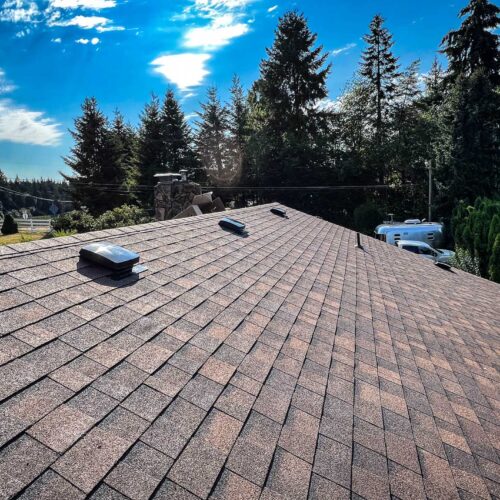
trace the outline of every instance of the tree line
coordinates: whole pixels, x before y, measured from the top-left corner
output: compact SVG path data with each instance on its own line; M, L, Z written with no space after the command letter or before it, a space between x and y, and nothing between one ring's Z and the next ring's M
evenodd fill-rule
M279 20L273 43L260 65L259 78L246 90L236 76L232 83L229 103L221 102L216 87L210 88L193 125L189 125L174 92L170 88L163 99L154 96L141 113L138 128L131 126L118 111L110 120L100 110L95 98L85 99L73 130L74 146L65 160L74 173L64 176L76 206L85 206L93 216L124 204L135 204L145 208L151 208L156 173L186 169L190 178L207 185L233 187L232 197L238 203L245 203L250 195L262 201L273 199L348 226L355 225L355 210L372 221L389 212L402 216L421 216L426 213L429 166L434 172L434 214L448 219L459 202L472 204L477 197L493 198L498 195L500 182L500 69L499 38L495 31L499 23L500 9L488 0L472 0L459 13L462 26L444 35L439 51L447 57L445 68L436 59L428 74L422 74L418 60L403 68L397 55L397 45L382 16L375 15L363 39L365 44L358 70L341 96L333 102L328 99L327 79L332 71L326 52L310 29L304 15L296 11L287 12ZM335 190L314 190L318 187L335 186Z

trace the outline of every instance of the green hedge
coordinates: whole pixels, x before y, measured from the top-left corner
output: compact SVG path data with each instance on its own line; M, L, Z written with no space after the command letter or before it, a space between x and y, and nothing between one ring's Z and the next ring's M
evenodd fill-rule
M82 233L91 231L121 227L138 224L146 223L152 220L146 211L135 206L128 205L125 205L106 212L95 218L86 211L76 210L69 212L58 217L54 220L52 225L55 231L74 232Z

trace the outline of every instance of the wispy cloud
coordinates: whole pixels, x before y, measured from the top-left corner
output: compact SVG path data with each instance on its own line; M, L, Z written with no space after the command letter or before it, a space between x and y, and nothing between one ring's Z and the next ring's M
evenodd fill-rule
M91 29L95 28L99 31L110 30L114 29L116 30L122 28L117 26L113 26L111 19L105 17L97 16L90 16L78 15L69 19L63 20L56 19L50 22L50 26L57 26L62 27L75 26L79 27L83 29Z
M75 42L79 44L86 45L90 44L92 45L96 45L100 43L100 39L96 37L95 37L91 39L83 38L77 39Z
M27 34L31 31L26 26L34 26L38 24L45 24L48 28L74 26L83 29L95 29L100 32L117 31L122 31L126 28L114 24L112 18L93 15L87 15L89 11L99 11L103 9L109 9L117 6L119 0L47 0L40 0L36 2L32 0L4 0L0 8L0 21L24 24L25 29L19 33Z
M274 5L270 7L267 10L268 13L270 13L278 9L278 5Z
M98 10L115 7L117 4L116 0L49 0L49 6L53 8L68 9L77 9L79 8L93 10Z
M344 53L347 53L352 49L358 45L355 43L349 43L342 47L332 50L331 53L333 57L336 57Z
M179 13L172 17L173 21L191 21L194 25L185 30L180 41L189 52L166 55L159 57L152 62L156 72L162 75L170 82L175 84L182 91L188 92L191 88L202 84L205 77L210 73L206 64L214 52L227 45L234 39L242 36L250 31L250 21L246 17L245 7L257 0L192 0L190 4Z
M209 74L206 64L210 58L210 54L204 53L183 53L181 54L167 55L159 57L150 63L154 66L154 71L162 75L170 82L174 84L182 91L186 91L193 87L200 85L205 77Z
M18 0L5 0L0 11L0 21L19 23L28 23L35 22L40 14L40 11L36 3L32 1Z
M52 37L51 42L60 44L61 42L62 44L62 39L59 37L55 38L53 38Z
M4 71L0 68L0 95L10 93L17 87L7 80L6 76Z
M58 145L63 134L58 123L49 118L45 117L45 113L31 110L15 104L10 99L0 99L0 141L7 141L17 143L45 146L54 146Z
M231 14L226 14L213 20L210 24L202 27L192 28L187 31L184 37L184 46L191 48L201 48L206 51L215 50L228 44L234 38L240 37L248 32L249 28L248 24L240 22L236 22L235 17Z

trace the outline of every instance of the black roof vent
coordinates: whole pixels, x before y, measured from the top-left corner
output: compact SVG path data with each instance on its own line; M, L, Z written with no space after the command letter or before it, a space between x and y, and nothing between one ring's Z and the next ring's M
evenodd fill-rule
M220 226L225 229L235 232L239 234L243 234L245 231L245 224L241 222L234 219L232 219L228 217L223 217L219 222L219 226Z
M87 260L104 267L113 271L112 276L113 279L121 279L131 274L135 265L141 257L136 253L119 246L106 242L97 242L86 245L80 249L80 257Z
M448 271L452 271L452 266L444 262L442 262L436 261L434 264L439 267Z
M286 217L286 210L278 207L274 207L270 209L271 213L278 215L282 217Z

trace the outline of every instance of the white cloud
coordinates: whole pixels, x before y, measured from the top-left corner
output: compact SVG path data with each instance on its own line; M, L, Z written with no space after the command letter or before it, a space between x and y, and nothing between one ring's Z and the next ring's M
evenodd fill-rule
M125 29L125 27L117 25L110 25L108 26L99 26L95 29L99 32L102 33L106 32L119 31L124 31Z
M58 145L63 134L58 123L49 118L46 118L44 112L33 111L13 103L8 99L0 99L0 141L7 141L17 143L47 146L53 146Z
M18 22L27 23L36 22L40 12L36 3L32 1L20 0L5 0L0 11L0 21L4 21L18 23Z
M91 39L82 38L74 41L76 42L76 43L85 45L89 44L94 45L96 45L100 43L100 39L96 37L95 37Z
M184 53L180 54L168 55L159 57L150 63L154 66L154 71L164 76L170 82L176 85L181 90L187 90L193 87L200 85L205 77L209 74L206 64L211 56L205 53Z
M349 43L344 46L337 49L332 50L331 53L333 57L335 57L343 53L347 52L353 48L357 46L357 44L355 43Z
M12 84L6 79L5 73L0 67L0 95L9 93L15 90L16 86Z
M116 6L116 0L50 0L49 6L53 8L70 9L75 9L80 8L94 10L98 10L108 8L112 8Z
M79 15L70 19L63 21L56 20L51 22L51 26L60 26L64 27L71 26L75 26L79 27L83 29L90 29L95 28L101 26L105 26L111 23L110 19L104 17L94 16L87 16Z
M270 13L274 11L278 8L278 5L274 5L266 10L268 11L266 12Z
M214 20L209 25L202 27L192 28L187 31L184 37L184 46L191 48L202 48L205 50L213 50L226 45L234 38L241 36L247 33L249 29L247 24L239 22L235 22L234 16L230 14L226 14Z
M51 42L60 44L62 41L63 40L59 37L57 38L55 38L51 39Z

